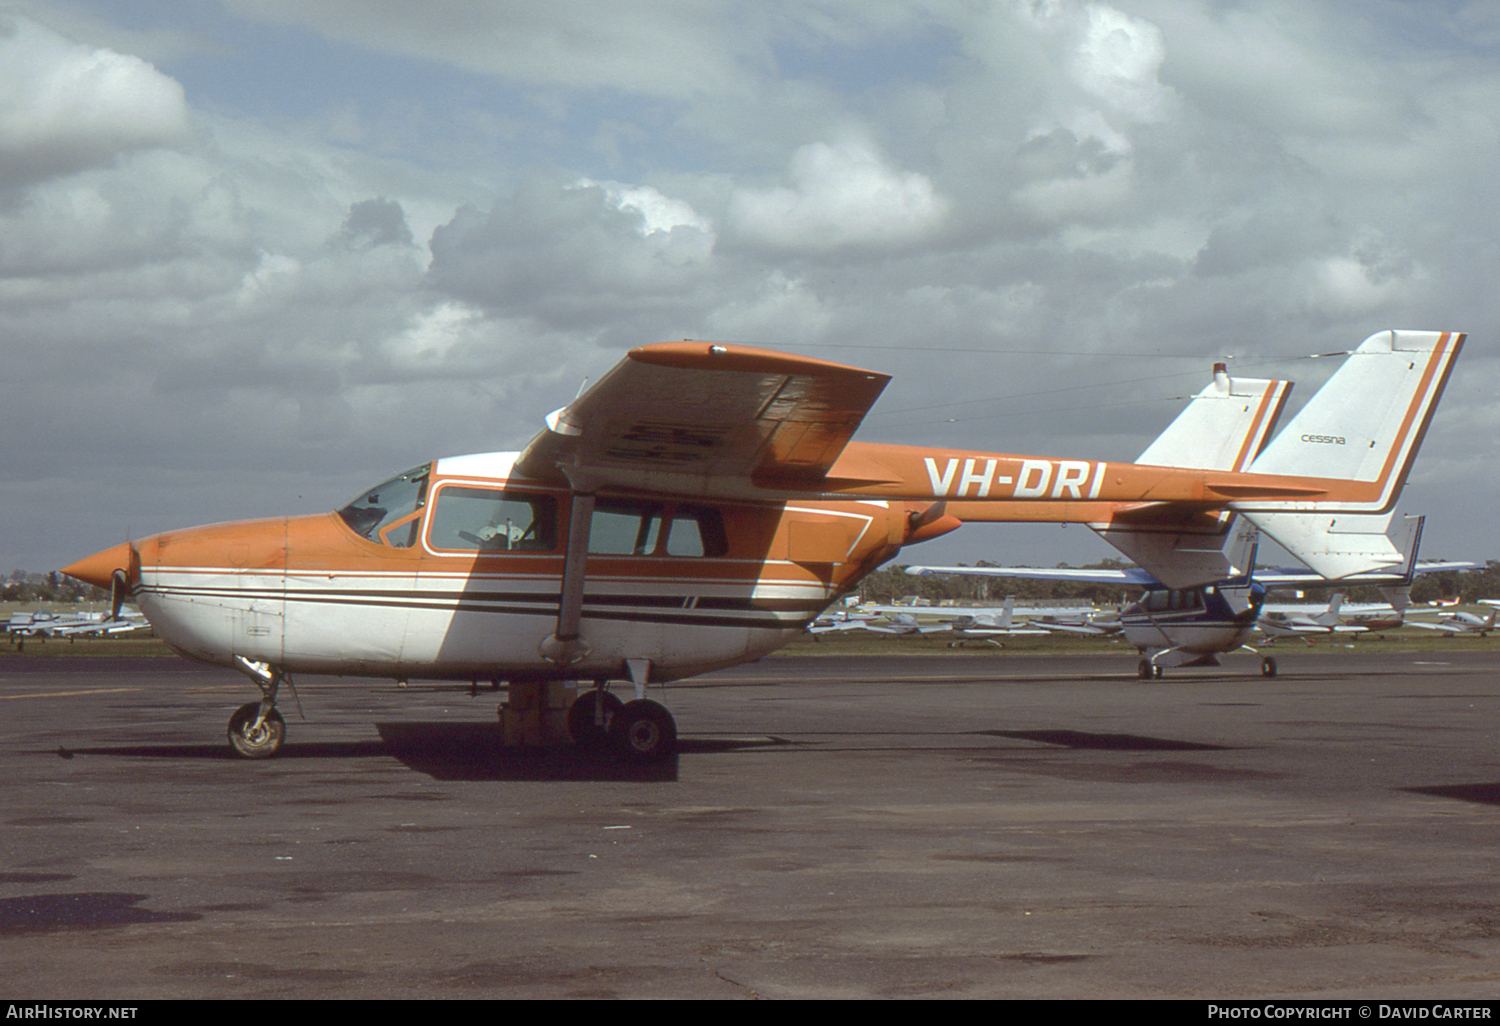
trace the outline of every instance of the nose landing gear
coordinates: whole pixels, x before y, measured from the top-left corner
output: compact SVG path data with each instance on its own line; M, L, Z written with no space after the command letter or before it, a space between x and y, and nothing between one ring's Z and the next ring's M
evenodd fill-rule
M261 759L275 755L282 745L285 735L285 723L279 712L273 708L264 715L260 714L261 703L251 703L241 706L231 717L228 724L228 738L235 751L246 758Z
M242 657L235 657L235 668L251 679L261 690L263 697L259 703L249 703L236 710L229 720L227 732L230 744L239 755L253 759L269 758L279 752L285 737L285 721L274 707L279 686L287 677L282 671L264 662L253 662Z

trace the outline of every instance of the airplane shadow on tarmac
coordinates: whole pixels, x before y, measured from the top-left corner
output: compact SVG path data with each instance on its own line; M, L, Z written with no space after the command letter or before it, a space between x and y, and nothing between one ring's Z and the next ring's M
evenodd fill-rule
M521 781L670 782L678 780L678 760L675 756L655 764L639 765L623 762L607 751L591 751L568 745L533 748L506 747L495 725L445 721L376 723L380 741L291 742L274 757L273 763L388 757L436 780L467 781ZM63 757L86 756L244 762L227 744L172 744L168 743L81 747L62 752ZM776 738L757 739L680 739L680 753L706 754L786 744Z
M1500 782L1405 788L1412 793L1492 805L1500 805Z

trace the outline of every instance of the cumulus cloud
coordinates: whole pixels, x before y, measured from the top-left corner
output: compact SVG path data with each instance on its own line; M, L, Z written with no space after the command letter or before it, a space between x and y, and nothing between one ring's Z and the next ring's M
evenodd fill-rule
M730 199L730 216L740 234L756 243L793 250L826 251L849 247L896 247L929 235L944 219L949 205L924 174L894 171L870 143L859 140L846 140L832 144L820 142L800 147L790 159L789 174L794 186L768 189L738 188Z
M744 89L743 64L766 60L754 33L737 31L739 5L699 0L669 0L623 5L601 4L587 0L551 0L546 4L476 3L471 0L431 0L417 6L397 0L328 0L313 4L284 0L225 0L225 6L245 17L299 25L379 51L411 55L514 81L572 88L615 88L648 95L676 97Z
M414 241L401 204L382 197L353 203L337 238L338 244L354 249L366 249L383 245L410 246Z
M1075 81L1086 91L1129 119L1141 122L1158 121L1164 116L1172 92L1158 81L1158 74L1166 54L1165 38L1159 27L1148 21L1136 18L1104 4L1087 4L1081 12L1085 21L1073 50L1070 70Z
M432 234L430 283L451 295L505 316L530 316L538 325L618 338L633 324L637 330L674 335L669 325L690 319L702 298L691 291L711 271L706 262L713 246L707 223L684 204L673 202L654 190L561 183L537 177L496 201L487 212L469 204Z
M1344 347L1389 324L1500 334L1490 229L1500 205L1492 169L1500 80L1485 49L1494 20L1473 3L1421 23L1422 50L1400 4L1365 9L1323 0L1228 5L1207 0L1001 0L992 3L810 0L761 5L650 0L630 5L228 0L184 50L131 49L158 28L65 36L15 16L0 38L0 334L9 372L0 397L1 471L11 481L62 477L57 503L88 493L78 482L118 474L111 496L134 511L172 502L175 524L280 511L290 468L318 480L310 508L323 508L380 475L438 453L523 445L540 417L635 344L685 335L783 345L896 374L864 438L1132 459L1226 351L1275 361ZM1478 343L1465 356L1428 443L1437 487L1466 488L1440 458L1446 424L1483 425L1496 360ZM10 540L57 521L41 494L17 497ZM207 49L235 58L213 63L214 101L190 112L178 82L200 97ZM295 102L270 85L267 68L302 74ZM1255 373L1292 375L1310 393L1306 363L1261 363ZM278 63L288 42L309 56L292 70ZM1090 546L1039 558L1099 558ZM156 485L150 495L125 495L136 479ZM175 526L135 515L135 529Z
M0 183L10 188L104 164L123 151L171 144L187 134L189 114L181 86L139 58L72 42L29 19L0 15Z

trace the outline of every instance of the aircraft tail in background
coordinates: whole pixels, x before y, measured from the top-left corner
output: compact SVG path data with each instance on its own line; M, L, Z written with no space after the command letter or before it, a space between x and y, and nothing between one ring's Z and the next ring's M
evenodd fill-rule
M1135 461L1139 464L1179 468L1242 471L1262 452L1294 386L1288 381L1230 376L1223 363L1214 365L1214 378ZM1235 520L1232 513L1153 513L1138 520L1128 516L1090 525L1105 541L1173 587L1181 587L1239 576L1254 565L1244 563L1242 544L1225 552L1225 536Z

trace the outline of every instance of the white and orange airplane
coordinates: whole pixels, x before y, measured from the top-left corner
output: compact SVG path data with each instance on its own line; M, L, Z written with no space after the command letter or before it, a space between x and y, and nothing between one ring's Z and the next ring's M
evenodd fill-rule
M1260 450L1287 394L1282 381L1239 387L1224 374L1194 404L1234 410L1221 437L1174 440L1155 465L853 442L851 437L889 379L886 375L811 358L739 346L683 341L640 347L547 422L525 451L439 458L376 486L334 513L197 527L121 544L68 566L64 573L135 599L159 636L184 656L239 669L262 691L230 717L229 738L240 754L262 758L280 749L286 728L274 705L280 684L292 673L346 674L397 679L505 680L510 688L502 719L508 740L544 741L566 730L581 744L611 744L624 758L653 761L675 751L676 725L666 708L644 697L647 683L663 683L758 658L797 637L823 609L901 549L975 521L1087 522L1175 587L1224 577L1224 558L1201 538L1222 539L1235 512L1267 520L1261 529L1318 547L1321 574L1353 573L1392 561L1371 532L1343 534L1326 522L1388 516L1464 340L1458 333L1387 331L1365 340L1318 395L1337 393L1326 423L1291 425L1301 436ZM606 686L624 678L635 684L634 701L622 703ZM566 706L563 682L596 684Z

